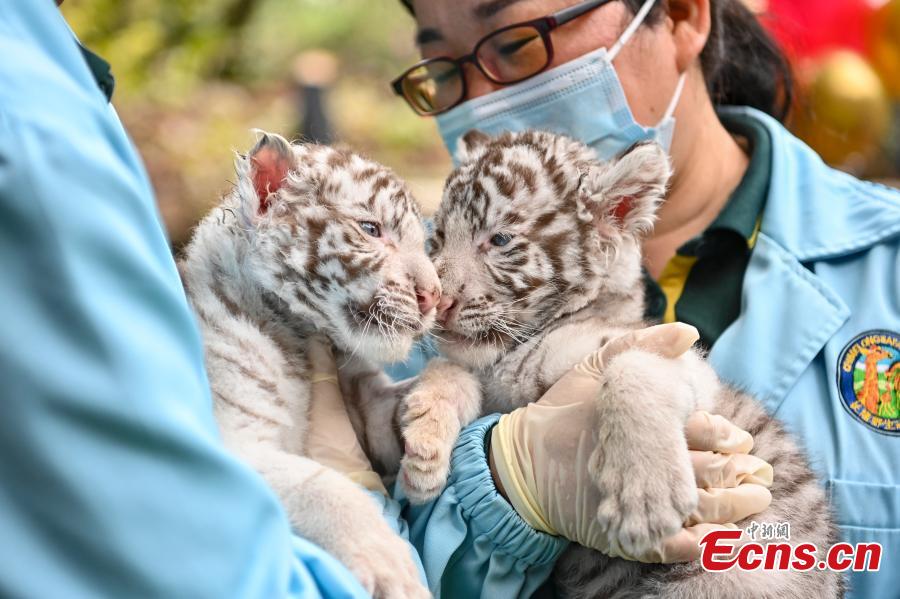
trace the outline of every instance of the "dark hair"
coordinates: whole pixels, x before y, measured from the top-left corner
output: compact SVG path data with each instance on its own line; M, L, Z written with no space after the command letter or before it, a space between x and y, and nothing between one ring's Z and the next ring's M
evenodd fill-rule
M709 37L700 57L705 80L714 104L748 106L761 110L781 121L785 120L790 109L793 95L793 78L788 61L778 45L762 26L756 16L744 5L743 0L711 0L711 27ZM660 0L648 15L647 23L653 25L659 22L665 9L665 0ZM636 13L643 4L644 0L622 0L632 13ZM400 0L412 14L412 0Z

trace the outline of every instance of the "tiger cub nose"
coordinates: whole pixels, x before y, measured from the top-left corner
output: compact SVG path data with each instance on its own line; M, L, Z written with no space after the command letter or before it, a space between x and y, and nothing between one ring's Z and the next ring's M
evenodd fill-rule
M453 309L456 305L456 299L450 296L442 295L438 304L437 305L437 320L441 323L446 323Z
M434 290L423 290L416 287L416 296L419 309L421 314L425 315L433 308L437 305L440 298L439 294Z

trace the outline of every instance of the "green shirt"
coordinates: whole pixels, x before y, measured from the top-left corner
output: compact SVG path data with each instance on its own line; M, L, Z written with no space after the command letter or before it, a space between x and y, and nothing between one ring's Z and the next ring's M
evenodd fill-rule
M751 159L743 178L718 216L702 234L681 246L655 282L645 271L646 295L646 317L651 320L666 322L681 321L695 326L700 334L700 343L707 348L711 347L726 328L735 321L740 312L743 279L757 235L769 187L772 155L770 135L762 124L750 118L729 115L721 120L730 133L742 136L748 140Z

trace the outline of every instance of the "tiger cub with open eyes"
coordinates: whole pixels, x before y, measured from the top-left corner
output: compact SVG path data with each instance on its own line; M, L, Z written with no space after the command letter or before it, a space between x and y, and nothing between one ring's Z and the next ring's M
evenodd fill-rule
M651 228L671 173L667 154L656 144L640 144L613 161L601 162L587 145L552 133L528 131L491 137L472 131L461 141L457 167L449 177L437 215L431 254L444 291L438 316L441 353L480 378L483 399L476 393L444 394L431 410L420 406L418 419L406 424L407 452L402 481L412 499L427 500L445 483L447 451L421 451L416 448L452 445L467 413L507 412L540 398L567 370L614 337L644 326L641 240ZM613 358L602 373L604 394L597 400L599 439L623 439L619 445L595 447L589 472L601 491L602 526L612 545L617 542L629 555L639 555L679 529L697 505L697 490L682 428L688 415L698 408L719 414L754 435L754 455L772 464L775 474L770 508L751 518L759 522L790 522L791 543L811 542L821 549L837 539L830 507L802 452L760 403L720 382L710 366L694 350L674 361L634 348ZM771 597L835 597L843 594L842 575L828 571L706 572L699 563L653 565L610 558L574 545L560 558L554 573L557 588L572 597L661 597L672 598ZM427 404L427 390L412 393L413 403ZM457 401L459 416L446 413L446 401ZM454 364L437 360L435 369L447 371Z
M344 562L373 596L394 599L430 596L419 579L408 545L391 530L374 501L346 477L305 457L311 378L307 361L309 336L323 332L336 347L341 389L356 413L386 414L408 390L410 382L393 385L375 364L405 358L413 342L432 327L440 283L424 250L425 236L418 207L402 181L386 168L349 151L311 144L291 144L277 135L264 134L248 156L237 158L237 183L220 205L199 224L180 264L183 282L203 335L214 410L224 444L263 476L279 497L294 529ZM382 456L399 460L400 449L392 446L394 427L389 413L366 421L372 444L383 443Z

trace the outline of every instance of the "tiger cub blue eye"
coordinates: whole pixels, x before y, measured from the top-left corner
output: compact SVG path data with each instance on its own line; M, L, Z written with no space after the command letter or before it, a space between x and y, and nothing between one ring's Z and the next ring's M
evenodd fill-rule
M505 246L511 241L512 237L511 235L503 233L498 233L491 237L490 242L493 246L501 247Z
M380 226L376 223L368 221L363 221L359 223L360 228L367 234L373 237L381 237L381 231Z

